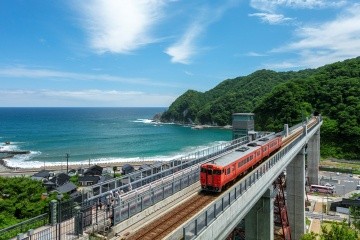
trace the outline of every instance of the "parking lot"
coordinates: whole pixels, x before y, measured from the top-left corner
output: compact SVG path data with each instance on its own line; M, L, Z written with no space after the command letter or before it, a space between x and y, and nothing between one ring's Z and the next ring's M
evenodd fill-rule
M342 173L330 172L320 171L319 174L319 183L320 185L324 185L328 183L332 184L335 188L336 195L340 195L342 196L357 189L357 185L360 185L360 179L358 175L353 175L349 173Z

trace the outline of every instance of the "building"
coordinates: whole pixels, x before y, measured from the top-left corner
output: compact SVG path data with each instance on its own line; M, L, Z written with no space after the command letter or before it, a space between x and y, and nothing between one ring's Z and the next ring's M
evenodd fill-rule
M254 130L254 118L255 114L251 113L234 113L232 116L232 123L233 139L235 139L246 136L250 133L248 132L253 132Z

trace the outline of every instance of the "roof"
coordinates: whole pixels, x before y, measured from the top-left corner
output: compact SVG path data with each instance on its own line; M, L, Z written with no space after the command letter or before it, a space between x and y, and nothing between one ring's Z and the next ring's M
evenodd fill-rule
M58 184L58 185L62 185L66 182L69 181L70 177L67 174L63 173L58 173L57 175L50 179L50 181L51 181Z
M94 165L92 166L87 170L95 170L102 171L103 169L104 168L98 165Z
M232 162L248 154L253 151L260 149L260 147L258 146L254 147L248 146L246 151L234 151L219 158L214 161L214 164L221 166L226 166Z
M50 172L46 170L43 170L39 171L40 172L34 174L33 176L36 177L48 178L50 176Z
M131 165L129 164L125 164L122 166L122 170L134 169L135 168Z
M144 164L140 166L139 169L140 170L151 170L151 168L148 164Z
M106 176L101 176L98 182L98 183L105 182L114 178L108 175L104 175Z
M151 167L161 167L163 163L164 162L156 162L152 164Z
M66 193L76 190L77 188L75 184L71 182L67 182L67 183L55 189L59 192L62 193Z
M78 179L79 182L93 182L97 183L99 181L100 177L98 176L91 176L88 175L84 176L80 176Z
M267 136L266 137L267 140L265 141L261 141L266 138L261 138L254 141L247 145L243 145L235 151L234 151L219 158L214 161L214 164L221 166L226 166L232 162L248 154L253 151L260 149L260 145L261 146L267 143L271 140L273 140L276 136L274 133L273 135ZM243 151L239 151L237 150L241 148L244 148ZM254 145L251 143L255 143ZM244 149L247 148L246 150Z
M234 113L232 114L233 116L236 115L234 116L241 115L245 115L252 116L256 114L252 113Z

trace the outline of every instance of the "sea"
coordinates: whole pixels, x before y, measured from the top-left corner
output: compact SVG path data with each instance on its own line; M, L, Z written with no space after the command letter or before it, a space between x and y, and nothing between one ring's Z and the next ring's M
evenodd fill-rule
M207 128L195 130L188 126L169 123L159 123L152 120L155 114L164 112L167 108L0 108L0 151L31 151L27 154L22 154L6 159L7 166L22 168L40 167L54 165L65 165L68 157L69 164L76 164L147 161L167 161L232 140L231 130L212 128Z

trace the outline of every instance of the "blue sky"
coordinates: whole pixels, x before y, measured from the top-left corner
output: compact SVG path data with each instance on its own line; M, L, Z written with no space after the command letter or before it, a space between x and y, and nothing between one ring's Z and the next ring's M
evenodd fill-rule
M283 71L313 68L360 55L360 1L350 0L198 0L69 0L56 1L35 0L1 0L0 5L0 107L104 107L167 107L179 96L187 90L207 91L226 79L247 75L259 69L271 69L277 71Z

